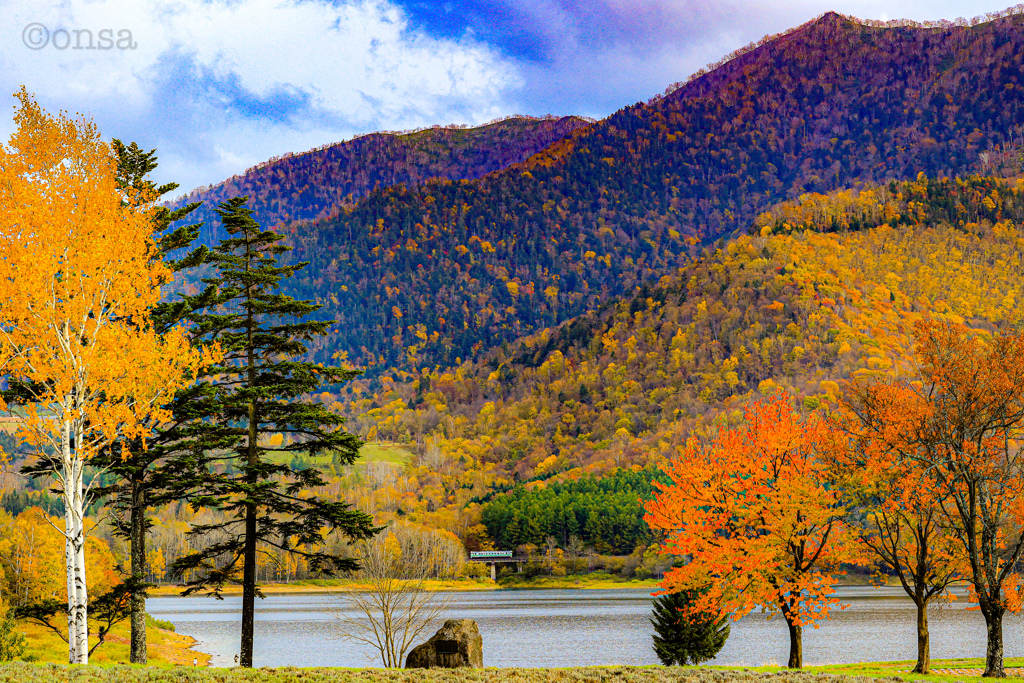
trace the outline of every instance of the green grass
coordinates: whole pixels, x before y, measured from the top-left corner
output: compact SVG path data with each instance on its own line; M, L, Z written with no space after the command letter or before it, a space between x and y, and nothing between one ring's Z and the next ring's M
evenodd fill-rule
M848 664L817 667L807 667L807 671L835 674L881 678L898 676L908 681L979 681L991 679L983 679L979 676L969 676L958 673L954 674L936 674L922 675L908 673L917 662L909 661ZM932 659L931 669L984 669L984 658L959 658L957 659ZM1024 658L1005 658L1004 668L1024 667ZM1008 676L1007 680L1022 680L1020 676Z
M261 590L265 595L304 593L370 591L370 584L362 583L357 579L334 578L332 579L309 579L293 581L288 583L269 583L260 585ZM493 590L501 588L488 578L458 578L446 580L426 580L425 585L426 589L451 591L470 591ZM150 589L149 596L175 596L180 594L181 586L169 584ZM224 595L241 595L241 587L234 585L224 587Z
M947 675L918 676L906 673L913 663L908 661L812 667L797 672L777 667L702 667L618 666L534 669L522 668L403 670L330 668L211 669L184 665L170 668L159 668L122 665L93 665L86 667L68 667L63 665L14 663L0 664L0 683L49 683L54 680L72 683L247 683L257 681L271 683L423 683L571 683L576 682L671 683L854 683L916 681L982 681L977 676ZM981 659L935 660L935 666L942 668L980 667ZM1006 659L1006 667L1024 665L1024 659Z
M360 454L357 463L364 462L387 462L403 466L409 463L412 459L413 455L406 445L383 442L366 443L360 450Z
M176 628L172 622L158 619L147 613L146 615L146 628L156 628L174 632Z
M360 450L356 463L375 462L386 462L397 465L404 466L412 460L414 454L408 449L409 445L384 442L372 442L364 445ZM293 453L271 453L267 455L268 461L279 464L291 463L296 456L308 457L305 451ZM312 464L318 466L330 465L333 460L331 453L325 453L308 460Z
M165 668L191 662L196 658L204 666L209 660L210 656L188 649L196 642L193 638L173 632L173 626L169 629L163 629L162 622L155 620L147 621L147 650L150 664ZM19 621L18 628L27 638L27 648L23 658L39 663L38 667L45 668L45 663L66 663L68 655L68 644L54 633L37 624ZM116 625L103 644L95 650L89 661L96 665L109 666L128 661L130 649L130 629L127 621ZM19 678L4 678L5 665L0 664L0 683L17 682ZM90 645L95 644L96 639L94 635L90 640ZM48 679L60 682L65 679ZM30 678L26 680L48 680Z

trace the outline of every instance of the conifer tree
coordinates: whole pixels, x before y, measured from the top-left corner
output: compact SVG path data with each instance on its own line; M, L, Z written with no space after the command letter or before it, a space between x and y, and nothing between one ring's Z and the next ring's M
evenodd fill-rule
M112 485L96 489L97 496L109 496L114 532L129 540L131 569L126 583L130 588L130 622L131 626L130 661L136 664L147 664L146 617L146 534L152 522L146 517L146 510L186 496L175 479L161 476L159 465L179 447L182 436L174 419L169 423L153 426L153 436L143 449L140 444L117 444L98 455L96 465L117 479ZM193 201L173 210L165 207L155 207L153 219L158 254L171 271L176 273L201 266L210 251L204 244L190 250L198 236L202 223L170 227L185 220L202 203ZM177 182L156 186L147 176L157 167L156 150L144 151L134 142L128 145L116 139L111 143L118 160L118 183L125 194L146 192L156 197L164 196L178 187ZM209 288L197 296L180 295L163 301L153 308L150 318L153 329L162 335L180 324L188 314L205 306L214 290ZM189 249L181 258L173 258L184 249Z
M651 622L655 629L654 650L664 665L696 665L715 657L724 645L730 633L730 627L726 622L729 615L691 614L694 603L702 592L690 589L660 596L654 603L654 614Z
M217 289L212 308L189 316L196 338L220 345L224 360L205 369L188 400L178 404L179 416L191 416L187 435L193 460L190 467L186 458L178 459L180 485L192 486L201 493L190 500L193 508L213 508L225 514L222 520L194 526L190 533L199 537L222 539L173 563L172 569L193 575L184 594L207 591L218 597L225 583L241 583L243 590L240 665L252 667L257 551L268 546L302 556L312 572L357 570L356 561L324 551L323 529L338 530L352 540L366 539L376 532L371 517L343 503L320 499L310 492L325 484L317 468L292 471L287 461L301 452L314 462L318 455L332 453L341 463L352 464L362 443L343 429L344 419L305 397L325 385L335 385L354 377L358 372L297 360L307 352L306 342L327 334L332 321L307 320L320 306L278 293L278 284L305 266L305 262L283 265L278 260L289 248L279 244L280 235L260 228L241 197L221 204L217 210L228 236L213 248L209 260L218 274L204 281Z

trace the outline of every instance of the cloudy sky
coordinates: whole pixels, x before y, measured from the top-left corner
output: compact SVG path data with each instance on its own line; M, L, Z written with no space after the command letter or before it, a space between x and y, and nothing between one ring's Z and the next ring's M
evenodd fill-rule
M780 32L830 10L863 18L956 19L1004 9L1010 0L383 0L65 0L61 2L0 0L4 21L0 31L0 83L8 94L24 84L48 110L63 109L92 116L104 134L157 149L161 163L158 180L180 182L183 190L219 181L270 157L311 148L375 130L400 130L441 123L481 123L507 114L580 114L600 118L627 104L645 100L725 54L767 34ZM6 139L13 127L9 117L1 117L0 134Z

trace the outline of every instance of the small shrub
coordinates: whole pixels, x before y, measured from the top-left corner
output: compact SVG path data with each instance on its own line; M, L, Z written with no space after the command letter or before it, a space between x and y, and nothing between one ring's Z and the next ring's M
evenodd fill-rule
M654 602L654 614L651 622L657 633L653 636L655 652L665 666L697 664L714 658L724 645L730 633L730 628L726 623L727 615L703 614L692 614L692 605L703 592L694 590L686 590L662 596Z
M0 619L0 662L12 661L23 656L27 645L25 637L20 631L16 630L17 625L15 620L9 616L5 616Z
M169 621L161 620L155 618L151 615L147 613L146 616L146 622L147 626L161 629L169 631L175 631L175 627L173 623Z

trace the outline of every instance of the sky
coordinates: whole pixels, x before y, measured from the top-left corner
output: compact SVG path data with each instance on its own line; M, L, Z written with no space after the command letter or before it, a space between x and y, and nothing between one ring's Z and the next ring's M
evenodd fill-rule
M220 181L277 155L303 151L378 130L404 130L438 124L480 124L508 114L606 116L624 106L648 99L739 47L833 11L865 19L953 20L1005 9L1011 0L335 0L0 0L0 89L12 94L24 84L46 110L79 113L93 118L103 135L157 150L160 166L153 177L160 182L179 182L182 192ZM6 140L14 129L11 117L0 117L0 139Z

